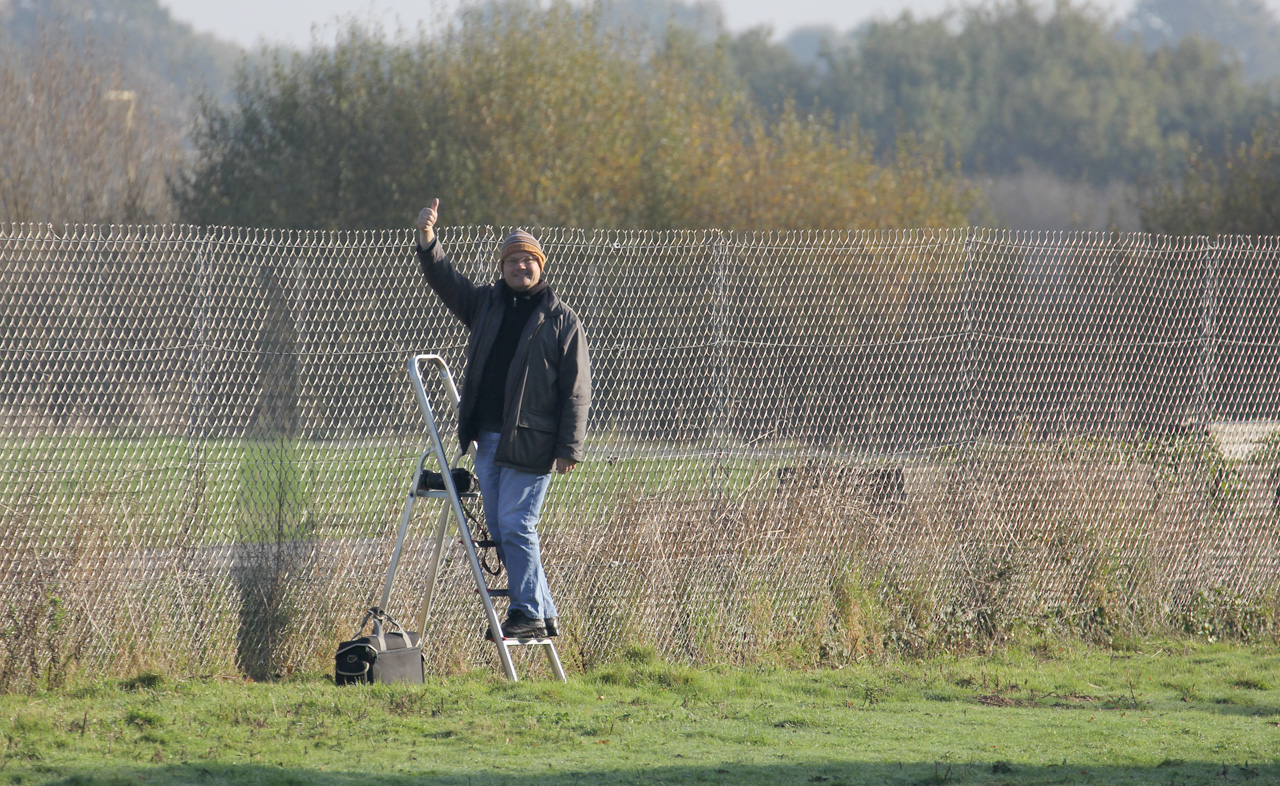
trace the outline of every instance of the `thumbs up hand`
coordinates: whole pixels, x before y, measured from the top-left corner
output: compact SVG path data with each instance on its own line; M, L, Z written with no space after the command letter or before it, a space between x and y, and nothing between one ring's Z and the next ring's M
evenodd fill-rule
M434 198L429 206L422 209L417 218L416 224L418 231L418 244L425 249L435 238L434 226L438 219L438 208L440 202L438 198Z

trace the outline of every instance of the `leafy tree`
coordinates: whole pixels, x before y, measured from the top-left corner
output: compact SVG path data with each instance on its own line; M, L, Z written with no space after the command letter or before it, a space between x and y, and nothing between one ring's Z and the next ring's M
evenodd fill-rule
M1144 192L1141 207L1142 224L1149 231L1172 234L1189 235L1241 234L1250 235L1280 235L1280 116L1270 116L1256 125L1249 142L1231 146L1219 157L1195 154L1186 168L1149 185Z
M803 65L786 47L770 42L771 31L767 28L756 28L726 40L725 49L729 71L727 76L740 82L755 102L765 111L778 112L790 103L806 109L817 106L819 77L814 65Z
M242 70L231 107L205 104L195 134L197 162L177 189L184 217L196 223L341 228L404 226L418 201L437 194L447 203L451 222L604 227L865 227L965 223L975 196L936 155L897 157L882 166L855 132L838 130L829 117L800 112L791 101L766 114L727 79L726 46L707 46L693 33L674 28L659 42L602 28L596 16L561 2L543 11L530 3L465 9L437 36L389 39L378 31L349 26L334 46L302 53L275 51L262 66Z
M797 28L788 33L783 44L792 57L802 65L816 65L820 63L823 54L831 48L840 46L844 37L830 24Z
M180 156L180 136L172 114L173 98L162 86L105 48L71 39L62 25L53 25L37 30L38 45L10 48L0 60L0 195L0 222L144 222L169 220L174 213L165 178Z
M971 77L956 38L948 31L946 17L918 22L908 13L895 21L871 23L858 36L854 46L829 47L824 55L829 75L820 88L826 105L839 117L853 117L872 134L883 151L892 148L899 133L911 133L930 138L946 139L959 151L969 150L976 133L965 93Z
M987 6L973 6L955 14L919 21L907 14L892 22L875 22L859 31L852 45L827 49L828 77L821 82L822 103L837 117L855 117L873 135L881 151L891 150L901 132L949 143L970 172L1018 172L1030 164L1072 178L1084 176L1099 181L1149 172L1159 158L1184 154L1195 140L1210 141L1247 130L1272 99L1264 89L1248 87L1238 66L1224 60L1219 47L1195 38L1147 53L1138 43L1121 41L1117 28L1092 8L1061 2L1046 12L1023 0Z
M1140 0L1129 14L1124 26L1135 33L1152 49L1171 46L1191 37L1216 43L1239 62L1248 78L1255 81L1280 78L1280 23L1261 0Z
M416 59L423 54L412 50L396 52L383 40L352 26L336 46L303 52L279 49L264 54L260 63L241 66L230 109L206 97L192 137L199 159L195 169L179 177L174 191L184 219L197 223L298 228L365 228L382 225L389 210L403 210L407 200L429 184L415 184L411 168L420 171L420 161L432 155L433 135L427 131L430 103L414 80Z

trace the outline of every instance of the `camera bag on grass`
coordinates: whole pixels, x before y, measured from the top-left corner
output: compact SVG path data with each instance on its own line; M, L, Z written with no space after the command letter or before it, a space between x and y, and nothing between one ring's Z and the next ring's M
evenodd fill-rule
M339 685L376 682L422 684L424 680L424 658L419 634L406 631L403 627L378 607L369 610L352 640L340 643L335 658L335 683ZM374 623L373 633L361 635L371 619Z

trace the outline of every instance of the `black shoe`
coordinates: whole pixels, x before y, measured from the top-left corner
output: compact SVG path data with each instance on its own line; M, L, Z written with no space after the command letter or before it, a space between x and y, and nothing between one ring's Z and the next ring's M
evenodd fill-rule
M507 619L502 626L502 635L506 638L524 639L537 638L544 638L548 635L548 631L541 619L529 617L519 610L510 610Z
M557 618L553 617L547 617L544 621L547 637L554 637L558 635L557 622Z

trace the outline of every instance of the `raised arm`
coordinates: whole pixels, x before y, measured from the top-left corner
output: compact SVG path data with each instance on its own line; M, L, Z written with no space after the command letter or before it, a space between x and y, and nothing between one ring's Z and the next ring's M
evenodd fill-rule
M428 284L448 309L470 329L484 288L480 287L455 269L435 235L434 226L438 218L439 199L437 198L419 213L416 223L417 247L416 252L422 272Z

